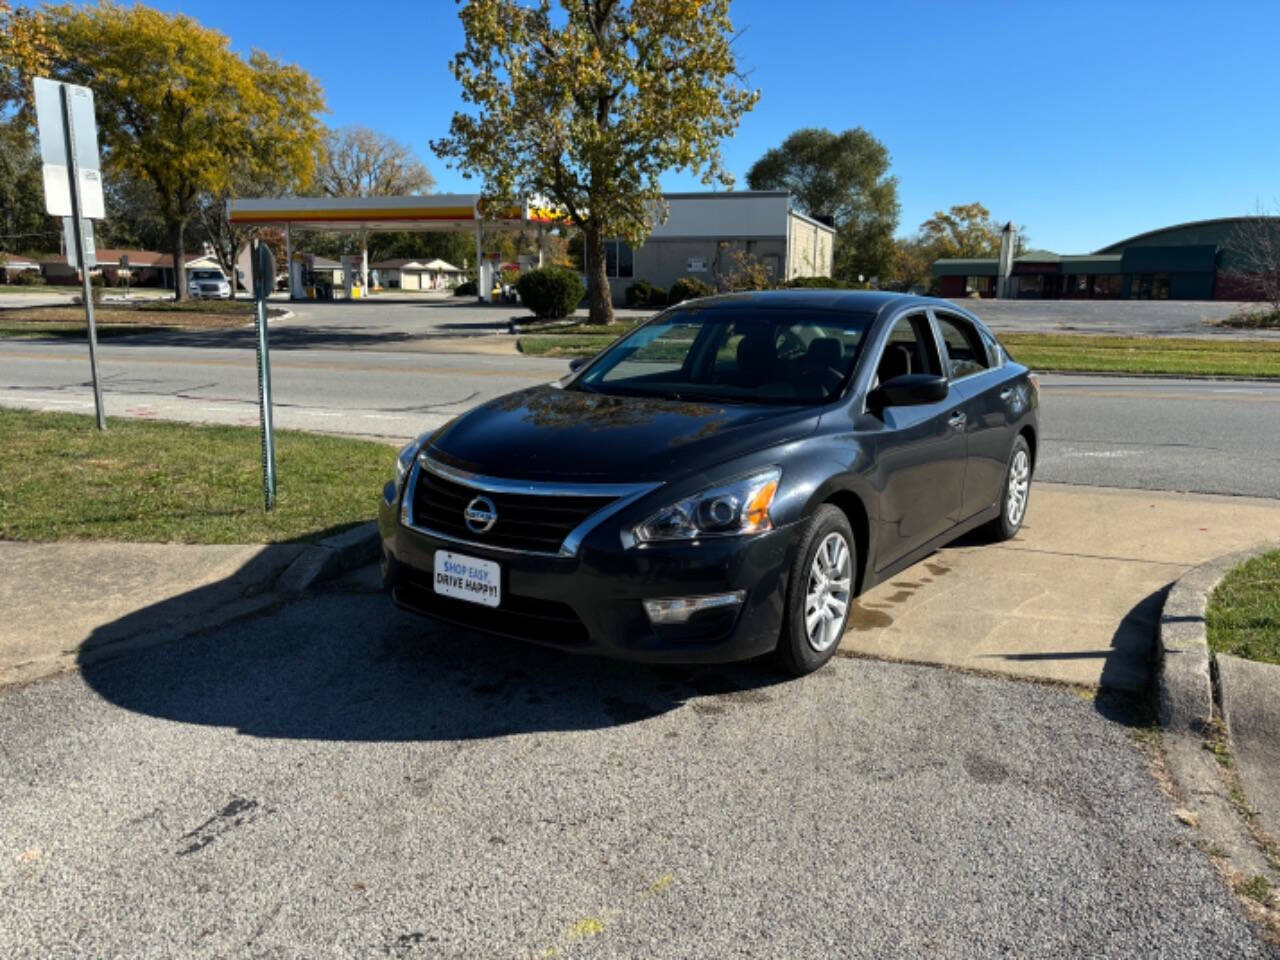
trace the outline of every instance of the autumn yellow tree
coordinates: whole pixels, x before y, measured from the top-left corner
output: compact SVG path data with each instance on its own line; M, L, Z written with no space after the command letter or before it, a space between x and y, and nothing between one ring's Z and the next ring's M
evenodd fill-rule
M0 0L0 110L15 102L22 110L21 120L29 121L32 107L29 95L32 77L46 74L56 52L55 42L49 33L44 15L39 9L27 8L14 9L8 0Z
M311 180L323 131L318 115L325 107L319 86L306 72L256 51L246 60L230 50L227 37L182 14L170 15L139 4L126 7L104 0L93 6L56 5L43 8L43 22L55 47L48 73L55 78L90 86L94 91L108 176L113 168L144 179L154 187L168 232L174 261L177 299L185 298L184 233L201 194L225 194L242 177L285 178L303 188Z
M431 144L438 155L483 178L485 196L506 203L523 194L547 197L582 231L591 321L604 324L613 319L605 257L605 240L615 236L639 244L663 215L659 175L669 170L696 170L706 183L732 184L732 176L722 167L719 146L759 97L742 85L732 47L733 33L726 0L564 0L556 12L546 0L529 5L518 0L469 0L461 9L466 45L450 64L471 112L455 112L448 136Z

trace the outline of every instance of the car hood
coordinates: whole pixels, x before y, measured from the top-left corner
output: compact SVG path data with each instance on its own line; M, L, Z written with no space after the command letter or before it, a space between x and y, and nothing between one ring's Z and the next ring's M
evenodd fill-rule
M811 433L816 427L819 415L809 408L714 403L611 396L540 386L497 398L454 420L431 439L429 453L450 466L489 476L535 480L568 479L601 482L667 480L697 472L757 450Z

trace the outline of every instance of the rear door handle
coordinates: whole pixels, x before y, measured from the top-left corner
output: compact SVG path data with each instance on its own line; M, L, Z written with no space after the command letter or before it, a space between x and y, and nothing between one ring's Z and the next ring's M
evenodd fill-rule
M948 420L948 425L954 429L960 430L964 428L967 420L966 414L962 411L956 411Z

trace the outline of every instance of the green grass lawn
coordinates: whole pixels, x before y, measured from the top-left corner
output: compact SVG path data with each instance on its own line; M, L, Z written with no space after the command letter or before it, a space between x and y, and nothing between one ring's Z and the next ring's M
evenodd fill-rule
M1071 334L1042 334L1008 333L1000 335L1000 339L1017 361L1035 369L1089 372L1141 373L1206 376L1280 377L1280 341L1258 340L1126 337Z
M1212 594L1206 614L1208 642L1212 651L1280 665L1280 549L1253 558L1229 572Z
M1042 334L1008 333L999 337L1017 361L1038 370L1205 376L1280 377L1280 340L1258 340L1124 337L1077 334ZM580 326L565 332L531 334L519 337L518 345L523 354L572 357L593 355L611 342L615 335L598 335Z
M566 357L591 356L610 344L615 338L610 336L537 334L518 337L517 346L522 353L539 356Z
M276 431L278 494L276 509L268 514L263 509L260 433L256 428L109 419L107 433L98 433L91 416L0 409L0 538L37 541L98 540L206 543L261 543L317 539L374 517L382 487L394 475L395 449L380 443L290 431Z

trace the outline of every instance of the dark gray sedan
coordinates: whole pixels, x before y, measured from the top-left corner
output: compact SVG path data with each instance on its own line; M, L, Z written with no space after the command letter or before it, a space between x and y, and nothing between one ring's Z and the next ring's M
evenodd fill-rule
M697 662L743 659L771 652L791 672L803 674L825 664L839 645L855 596L978 526L996 540L1015 536L1025 517L1038 442L1038 382L974 316L946 301L874 292L779 291L718 296L679 304L645 323L556 383L494 399L402 449L398 477L385 488L380 516L385 579L397 603L435 618L565 649L648 661Z

